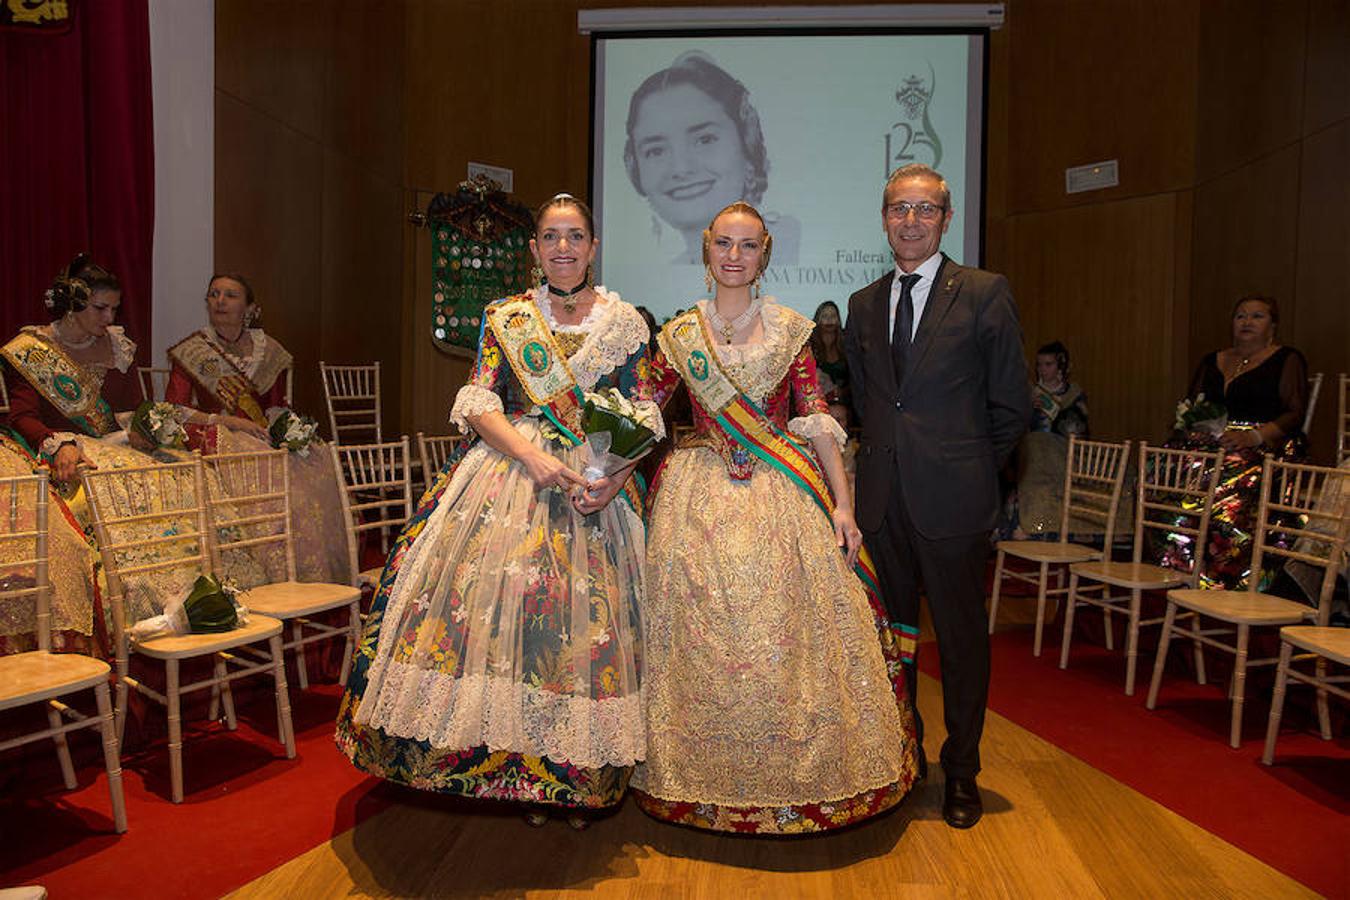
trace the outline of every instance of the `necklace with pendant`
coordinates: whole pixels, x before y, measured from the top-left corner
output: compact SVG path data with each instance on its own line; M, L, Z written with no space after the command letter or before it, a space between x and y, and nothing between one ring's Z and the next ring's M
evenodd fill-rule
M577 307L579 294L590 286L588 282L584 280L570 290L561 289L551 283L547 285L549 293L554 296L561 298L564 311L570 314L574 313Z
M66 337L58 322L55 322L52 329L59 342L70 349L85 349L92 345L97 339L97 335L88 335L84 338L80 339L70 339Z
M717 311L715 303L710 301L707 306L707 311L713 327L720 332L726 344L731 345L734 335L751 322L753 317L758 314L763 302L755 298L742 313L730 320L726 319Z

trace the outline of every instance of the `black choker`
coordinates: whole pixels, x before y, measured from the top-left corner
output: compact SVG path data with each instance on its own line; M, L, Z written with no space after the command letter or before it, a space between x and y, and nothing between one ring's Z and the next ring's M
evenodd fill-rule
M570 297L579 293L589 287L589 284L584 280L571 290L564 290L551 283L547 285L549 293L561 297Z

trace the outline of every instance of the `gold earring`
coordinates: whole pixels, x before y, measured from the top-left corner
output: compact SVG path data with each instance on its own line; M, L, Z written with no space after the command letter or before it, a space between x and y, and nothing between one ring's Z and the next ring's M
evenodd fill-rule
M533 289L539 289L543 284L544 274L542 268L537 264L531 267L530 273Z
M585 282L588 287L594 284L594 274L592 265L588 264L585 276Z
M711 267L710 265L705 264L705 285L707 292L711 293L713 290L714 279Z
M761 296L761 276L757 275L753 283L753 298L758 300Z

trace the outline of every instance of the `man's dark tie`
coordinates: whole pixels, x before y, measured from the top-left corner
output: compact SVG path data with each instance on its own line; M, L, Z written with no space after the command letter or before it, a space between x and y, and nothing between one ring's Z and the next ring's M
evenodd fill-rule
M907 353L910 346L914 320L914 311L912 293L913 287L920 279L920 275L916 273L900 276L901 290L896 310L894 328L891 341L892 359L897 385L903 382Z

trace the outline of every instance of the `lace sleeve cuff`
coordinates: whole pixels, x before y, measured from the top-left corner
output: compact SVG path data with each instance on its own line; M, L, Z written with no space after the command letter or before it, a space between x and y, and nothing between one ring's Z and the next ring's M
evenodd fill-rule
M663 418L660 408L655 402L648 400L646 401L636 401L634 405L636 409L639 423L652 431L655 435L656 441L661 441L666 435Z
M68 432L53 432L41 442L39 449L41 455L48 459L52 459L62 446L67 443L78 444L76 434Z
M477 384L466 384L458 392L448 420L464 434L472 434L472 428L466 418L471 415L478 415L493 411L505 411L500 395Z
M847 435L834 418L826 413L814 413L810 415L791 419L788 424L788 430L792 433L807 440L826 435L832 438L841 449L847 444Z

